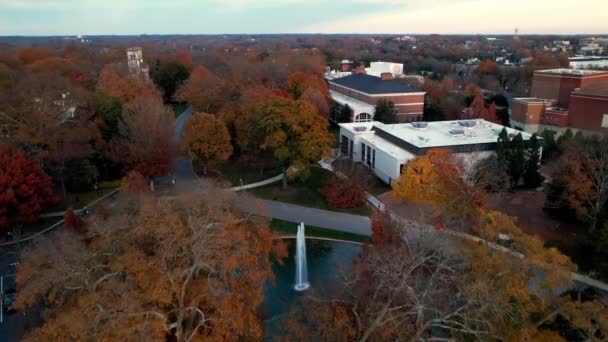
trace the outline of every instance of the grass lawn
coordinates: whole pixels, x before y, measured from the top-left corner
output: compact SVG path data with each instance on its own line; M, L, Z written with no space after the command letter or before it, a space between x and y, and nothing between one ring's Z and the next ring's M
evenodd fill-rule
M30 224L24 224L21 228L21 238L25 238L41 231L58 222L64 218L62 217L54 217L50 218L42 218L35 222Z
M188 104L184 103L176 103L178 104L173 104L171 105L174 113L175 115L175 117L177 117L186 110L189 106Z
M369 189L369 193L375 196L377 196L392 190L392 188L387 184L374 175L371 181L370 187Z
M347 209L338 209L330 207L326 202L319 190L323 186L325 179L331 175L331 172L320 168L312 168L310 177L305 182L290 183L287 189L283 190L281 182L266 186L247 190L247 191L256 196L265 199L289 203L314 208L347 213L364 216L371 216L372 210L369 206L365 205L357 208Z
M211 168L221 174L221 176L231 183L234 186L240 186L240 180L242 179L244 185L262 181L276 176L282 173L281 167L277 165L271 165L263 168L246 166L233 162L229 162Z
M93 190L85 193L80 193L68 194L66 198L63 199L58 203L46 212L61 211L71 208L76 209L80 209L86 205L87 205L96 199L114 190L116 188L101 188L98 192Z
M361 235L343 232L311 226L305 226L305 234L310 237L329 238L341 240L365 243L369 242L369 237ZM298 224L277 219L273 219L270 223L271 230L288 235L296 235Z

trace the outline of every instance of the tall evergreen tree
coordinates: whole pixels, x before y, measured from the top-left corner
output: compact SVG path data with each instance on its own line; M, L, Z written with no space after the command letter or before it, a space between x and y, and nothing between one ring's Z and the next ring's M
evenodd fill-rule
M526 154L524 141L520 132L510 141L510 147L508 151L508 172L510 176L511 184L512 188L516 187L519 183L519 182L525 171L526 161Z
M540 163L540 144L536 133L532 135L530 140L530 144L526 152L527 156L525 167L525 172L523 176L525 185L528 187L533 188L538 187L542 183L543 179L539 171Z
M398 123L397 115L397 111L393 102L389 100L382 99L378 101L375 107L374 121L378 121L387 124Z

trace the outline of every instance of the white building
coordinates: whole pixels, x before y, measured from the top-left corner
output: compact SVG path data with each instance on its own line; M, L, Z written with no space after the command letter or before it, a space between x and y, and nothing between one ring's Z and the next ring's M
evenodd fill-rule
M365 69L366 74L378 77L381 77L381 73L391 73L394 78L400 77L403 73L403 69L404 65L400 63L395 63L378 61L376 62L371 62L370 67Z
M569 67L573 69L582 69L603 68L608 67L608 56L577 56L569 58Z
M471 167L479 160L486 158L495 153L498 136L504 127L481 119L473 120L404 123L387 125L379 122L340 123L340 144L341 154L349 157L354 161L363 163L369 167L380 179L389 184L400 177L403 166L410 160L424 154L431 149L441 148L450 150L465 161L465 165ZM509 128L505 128L511 137L521 133L525 142L531 138L531 134Z

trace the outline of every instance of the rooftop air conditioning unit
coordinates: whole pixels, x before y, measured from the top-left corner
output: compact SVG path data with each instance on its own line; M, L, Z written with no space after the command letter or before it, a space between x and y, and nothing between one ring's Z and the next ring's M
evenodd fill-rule
M465 133L464 129L454 128L456 129L450 129L449 131L450 135L457 136L463 136Z
M410 123L413 128L418 129L426 129L428 127L428 123L423 121L417 121L419 122L414 122Z
M364 126L356 126L358 127L354 127L354 130L357 132L361 132L366 131L367 128Z
M458 123L461 127L468 128L473 128L477 125L476 121L472 120L462 120L464 121L459 121Z

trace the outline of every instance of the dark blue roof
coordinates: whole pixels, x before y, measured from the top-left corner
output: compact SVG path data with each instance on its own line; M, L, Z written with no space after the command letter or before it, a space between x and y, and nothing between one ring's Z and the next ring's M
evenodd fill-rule
M421 91L409 86L403 84L398 80L382 80L381 78L365 74L354 74L349 76L339 78L331 80L330 82L339 85L363 92L369 94L381 94L404 93L422 92Z

